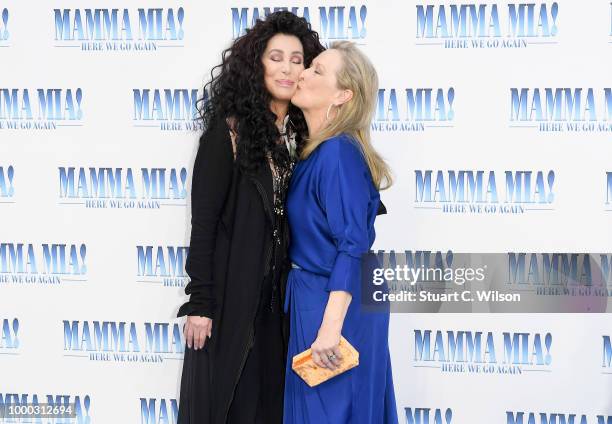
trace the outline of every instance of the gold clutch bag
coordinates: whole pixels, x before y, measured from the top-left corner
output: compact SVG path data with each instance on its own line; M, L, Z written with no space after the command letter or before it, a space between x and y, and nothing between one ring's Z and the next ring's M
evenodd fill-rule
M312 353L310 348L303 352L294 356L292 360L292 368L311 388L335 376L355 367L359 364L359 352L342 336L338 347L342 356L342 360L339 367L335 370L331 370L327 368L322 368L316 365L312 359Z

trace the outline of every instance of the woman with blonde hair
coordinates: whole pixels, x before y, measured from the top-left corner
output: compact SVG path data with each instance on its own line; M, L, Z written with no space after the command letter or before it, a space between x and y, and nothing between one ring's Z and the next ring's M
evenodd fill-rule
M308 128L309 137L300 153L301 160L294 170L287 198L287 208L291 237L289 256L292 262L287 288L285 310L290 311L290 335L285 385L284 424L327 423L331 424L356 423L397 423L397 416L388 343L389 313L365 313L361 308L361 271L362 255L370 250L375 238L374 223L377 214L385 212L379 198L379 190L386 188L392 183L389 168L371 144L370 126L374 111L378 87L376 72L370 61L352 42L338 42L317 56L299 76L297 90L290 102L302 109ZM309 348L316 366L335 369L343 362L339 347L341 335L360 352L359 365L311 388L291 369L293 356Z

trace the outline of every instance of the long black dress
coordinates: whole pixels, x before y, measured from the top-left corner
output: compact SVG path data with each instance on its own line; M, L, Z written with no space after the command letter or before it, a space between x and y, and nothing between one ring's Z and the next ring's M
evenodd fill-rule
M228 424L245 424L249 423L264 424L282 423L283 415L284 383L287 346L283 337L282 299L280 297L281 274L273 271L282 266L282 262L287 253L282 250L282 242L287 228L284 204L294 163L292 160L286 167L277 166L270 160L273 178L274 208L274 222L272 238L271 272L264 279L257 314L255 318L255 331L254 342L241 374L229 411ZM283 131L283 139L288 136Z
M178 423L183 424L215 423L220 424L282 423L283 390L287 343L285 318L282 309L287 267L288 226L283 204L294 162L292 158L286 166L265 166L253 177L244 176L233 162L228 162L227 153L231 140L217 129L208 136L209 147L204 149L202 141L194 166L192 190L192 234L186 270L192 279L185 290L192 297L179 311L178 316L189 315L213 317L213 334L201 351L186 348L182 375ZM284 134L282 140L290 152L294 153L294 138ZM206 187L216 183L211 178L219 179L226 188ZM254 265L263 258L263 270ZM211 227L220 227L214 234L209 231ZM225 167L233 168L229 177ZM229 130L222 122L217 127ZM220 137L228 144L222 147ZM208 173L201 168L208 166Z

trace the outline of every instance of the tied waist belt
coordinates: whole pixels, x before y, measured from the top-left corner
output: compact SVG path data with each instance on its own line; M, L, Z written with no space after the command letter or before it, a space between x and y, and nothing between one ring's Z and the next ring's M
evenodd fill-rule
M289 306L291 301L292 295L292 290L293 286L292 282L292 278L290 277L287 282L285 298L284 307L284 311L286 314L289 310ZM291 268L294 269L298 270L302 270L304 269L295 263L293 261L291 264Z
M284 305L284 310L286 314L288 312L290 303L292 300L293 283L293 279L297 277L290 275L286 287L286 291ZM316 273L303 268L297 264L291 261L291 268L297 270L316 275L323 277L329 278L329 275L324 275L320 273Z

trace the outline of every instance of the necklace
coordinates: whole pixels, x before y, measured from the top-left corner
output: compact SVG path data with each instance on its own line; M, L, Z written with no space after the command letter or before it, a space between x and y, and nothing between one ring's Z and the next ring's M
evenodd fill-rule
M295 134L289 130L287 125L289 119L288 114L285 118L283 127L281 133L281 140L286 147L289 154L289 161L284 167L271 161L273 184L274 199L273 206L274 213L276 218L273 233L273 238L276 244L280 245L281 241L280 232L280 226L285 214L285 201L290 179L296 162Z

